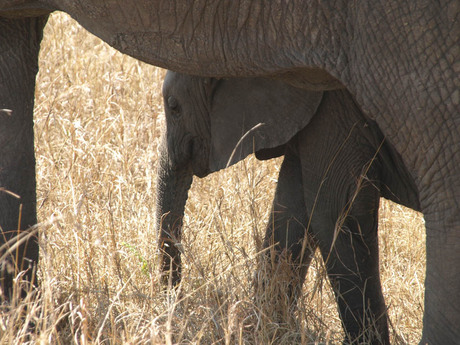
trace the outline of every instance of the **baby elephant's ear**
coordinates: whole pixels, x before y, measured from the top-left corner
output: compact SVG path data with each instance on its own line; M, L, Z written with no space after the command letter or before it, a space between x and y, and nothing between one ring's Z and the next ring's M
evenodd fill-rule
M279 157L285 154L286 147L286 144L281 145L273 148L265 148L255 151L255 155L258 160L267 160Z
M322 92L312 92L292 87L280 81L261 78L222 79L214 91L210 113L211 123L211 145L209 166L211 171L217 171L240 161L250 154L263 149L271 149L285 144L299 131L307 125L315 113L322 97Z

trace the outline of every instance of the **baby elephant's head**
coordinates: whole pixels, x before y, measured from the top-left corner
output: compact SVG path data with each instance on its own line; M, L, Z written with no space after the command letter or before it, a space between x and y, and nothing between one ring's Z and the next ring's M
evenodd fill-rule
M175 169L190 163L194 174L201 177L240 161L250 154L263 150L270 157L279 154L272 149L285 144L310 121L318 106L322 96L320 92L310 92L292 87L280 81L260 78L231 78L221 79L197 77L168 71L164 83L163 90L166 118L165 138L170 162Z
M164 137L170 163L172 168L177 169L182 169L186 164L191 164L194 176L204 177L209 173L209 161L211 137L211 132L210 115L212 99L212 90L217 82L216 79L196 77L168 71L165 78L163 86L163 94L166 122Z

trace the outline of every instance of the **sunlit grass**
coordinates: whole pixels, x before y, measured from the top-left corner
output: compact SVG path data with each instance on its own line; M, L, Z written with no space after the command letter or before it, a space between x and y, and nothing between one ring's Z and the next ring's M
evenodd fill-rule
M37 81L35 118L35 132L38 190L41 249L39 272L41 291L36 300L26 300L0 314L0 340L2 344L40 343L117 344L205 344L224 343L269 344L275 331L283 335L277 343L314 343L316 337L321 342L340 343L343 335L334 300L318 255L313 261L295 319L285 330L265 322L258 306L254 304L252 283L281 159L261 163L251 157L233 167L203 179L195 178L189 197L184 222L184 278L180 291L168 293L161 288L157 274L157 235L154 223L156 161L163 119L161 85L165 71L139 62L115 51L84 30L64 14L53 14L47 26L40 56L40 71ZM425 261L423 224L421 215L383 200L380 215L381 269L383 285L392 325L392 343L414 343L420 339ZM33 321L35 329L31 328L29 320Z

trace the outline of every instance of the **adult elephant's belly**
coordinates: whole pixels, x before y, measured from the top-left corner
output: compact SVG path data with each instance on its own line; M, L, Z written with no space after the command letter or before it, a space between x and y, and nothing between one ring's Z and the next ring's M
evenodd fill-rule
M282 80L287 83L295 87L296 87L312 91L327 91L341 89L345 88L343 84L339 80L335 78L327 72L321 69L317 68L310 68L302 67L282 72L276 73L273 78Z

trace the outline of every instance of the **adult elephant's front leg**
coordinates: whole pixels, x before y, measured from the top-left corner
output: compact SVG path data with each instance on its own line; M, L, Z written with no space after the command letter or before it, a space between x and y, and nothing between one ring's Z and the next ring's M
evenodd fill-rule
M264 241L264 248L269 248L264 257L263 265L264 269L259 269L259 283L263 288L258 295L263 301L268 312L272 314L274 321L286 321L291 316L290 309L294 304L300 291L308 269L316 245L307 232L308 223L303 195L301 166L297 151L288 145L279 174L277 186ZM287 296L287 301L282 300L283 296Z
M38 260L38 244L36 235L29 236L23 231L36 223L36 193L33 123L33 115L35 80L38 69L38 53L43 30L47 17L15 19L0 18L0 110L0 157L0 258L0 283L2 294L0 298L9 300L13 291L13 281L21 271L26 270L25 278L35 284L35 267ZM17 239L21 239L21 245L17 245Z

